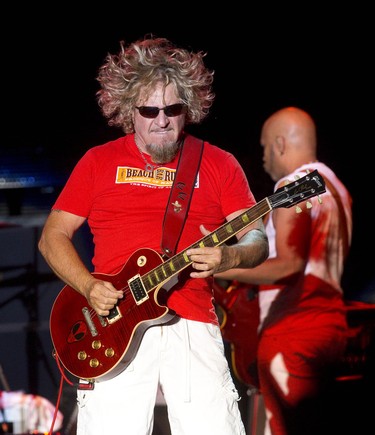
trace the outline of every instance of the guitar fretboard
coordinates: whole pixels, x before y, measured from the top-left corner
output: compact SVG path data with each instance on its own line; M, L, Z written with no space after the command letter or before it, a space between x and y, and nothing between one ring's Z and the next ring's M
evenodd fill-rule
M144 288L149 292L181 271L190 265L192 262L186 252L189 248L208 247L215 247L224 243L243 229L269 212L271 208L268 198L264 198L254 206L230 221L225 223L216 230L198 241L182 252L174 256L146 274L141 278Z

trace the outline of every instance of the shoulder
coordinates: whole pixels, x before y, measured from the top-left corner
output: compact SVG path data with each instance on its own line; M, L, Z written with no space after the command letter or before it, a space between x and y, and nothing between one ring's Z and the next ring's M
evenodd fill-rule
M190 140L193 144L193 142L199 143L203 142L203 156L206 158L213 159L213 160L226 158L224 159L234 159L234 158L233 154L218 146L213 144L208 141L204 140L189 134L186 135L186 140Z
M88 149L78 162L77 166L81 167L88 166L94 168L102 168L110 162L118 162L124 156L128 153L129 146L129 142L125 135L115 140L107 142L103 144L97 145Z
M108 142L103 144L97 145L89 149L86 153L86 155L93 156L101 157L107 154L115 154L120 152L124 152L124 149L130 145L134 139L128 136L124 136Z
M214 145L208 142L204 142L203 157L214 164L217 163L222 167L226 165L233 166L239 166L239 163L235 156L230 152L216 145Z

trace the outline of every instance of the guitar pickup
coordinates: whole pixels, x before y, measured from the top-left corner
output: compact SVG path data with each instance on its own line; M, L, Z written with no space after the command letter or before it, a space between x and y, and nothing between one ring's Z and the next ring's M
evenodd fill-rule
M138 274L129 279L128 282L131 291L135 301L137 305L139 305L149 298L148 294L145 288L141 279L140 275Z

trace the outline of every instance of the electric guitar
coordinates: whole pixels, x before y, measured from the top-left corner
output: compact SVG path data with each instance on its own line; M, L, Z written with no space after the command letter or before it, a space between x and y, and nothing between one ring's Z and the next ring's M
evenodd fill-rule
M67 285L58 294L52 307L50 318L50 332L55 355L69 373L79 378L90 380L99 379L103 380L112 378L124 370L134 358L146 330L150 327L167 323L175 317L175 313L167 307L165 297L178 280L178 274L193 263L185 251L190 248L220 246L246 227L276 208L283 207L287 208L325 192L325 182L316 169L303 177L280 188L273 194L265 198L229 222L227 222L189 247L165 261L156 251L148 248L139 249L131 255L119 273L111 274L92 273L97 278L111 282L116 289L123 292L124 297L119 300L108 316L100 316L89 306L86 298Z

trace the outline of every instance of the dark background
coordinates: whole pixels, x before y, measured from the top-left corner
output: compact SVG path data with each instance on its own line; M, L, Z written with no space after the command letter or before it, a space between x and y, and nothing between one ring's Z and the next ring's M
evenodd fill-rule
M356 297L373 279L372 256L362 254L362 239L368 243L374 240L370 225L369 176L372 167L371 156L374 142L372 109L374 68L372 64L374 27L367 24L368 11L359 8L330 11L317 7L303 11L282 9L255 11L246 18L243 10L233 7L228 10L203 12L189 9L182 14L175 12L176 19L166 19L161 12L141 7L136 11L128 11L125 7L115 10L90 8L86 15L79 16L74 8L60 6L54 13L33 7L23 10L22 18L15 13L3 17L11 24L2 41L3 103L2 153L15 154L19 162L25 160L63 179L86 149L123 134L120 130L108 126L97 107L95 94L98 89L96 78L98 70L108 52L118 52L120 39L130 42L149 33L166 37L185 47L206 52L206 63L215 73L214 89L217 96L209 117L200 125L189 129L194 133L234 153L243 165L254 193L259 200L271 193L272 183L262 169L261 150L259 136L262 123L272 112L284 106L295 105L307 110L317 122L319 141L319 157L334 169L352 192L354 212L354 233L353 246L343 284L349 297ZM225 17L217 21L213 17L214 12L219 12Z
M25 206L32 205L43 211L48 210L67 176L80 156L89 148L119 136L123 132L107 125L96 104L97 73L107 53L118 53L120 40L131 42L149 33L167 38L187 48L207 52L206 65L215 71L214 89L216 100L209 116L201 125L189 128L190 132L232 152L244 167L254 194L258 200L272 193L273 184L262 168L262 156L259 138L261 125L272 112L284 106L295 105L309 112L316 121L319 141L319 158L335 170L352 193L354 227L353 242L343 281L344 292L348 299L375 301L375 273L371 251L374 239L371 223L370 179L374 141L373 126L374 34L369 12L359 6L351 9L338 8L329 10L306 4L304 10L264 5L263 11L249 5L248 12L233 2L220 9L217 5L204 12L188 4L161 4L133 6L137 10L111 9L105 5L78 13L75 7L57 3L53 10L32 5L21 7L2 15L1 43L2 71L2 131L0 149L0 166L40 172L53 188L24 189L17 197L22 206L12 213L30 219ZM33 389L54 401L55 386L46 360L55 368L47 351L37 355L33 363L41 364L42 381L31 381L30 363L16 373L3 344L0 357L14 388ZM48 312L61 283L55 283L48 296L45 282L37 290L45 299L41 320L48 323ZM3 301L0 312L3 324L10 316L13 323L19 318L10 313L10 303L5 301L21 288L1 289ZM5 221L9 220L9 192L0 188L0 210ZM8 266L24 247L21 242L3 266ZM29 314L24 298L21 302L24 320L28 324ZM41 333L48 344L48 324ZM44 264L38 264L38 272L48 273ZM25 363L31 357L23 358L22 351L15 355ZM34 248L36 234L28 235ZM2 333L9 334L4 325Z

